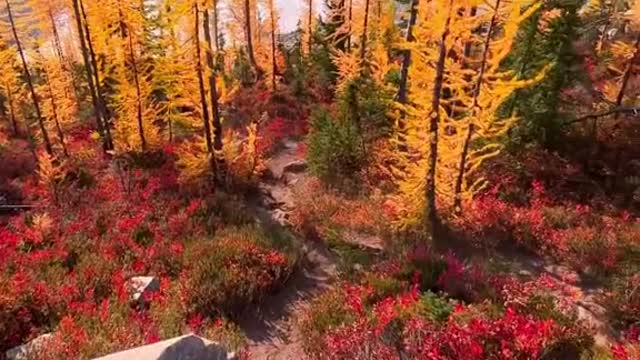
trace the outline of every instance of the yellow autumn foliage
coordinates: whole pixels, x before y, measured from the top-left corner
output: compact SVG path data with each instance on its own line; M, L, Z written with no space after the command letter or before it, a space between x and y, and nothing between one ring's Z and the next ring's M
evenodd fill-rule
M398 160L394 173L399 176L399 193L396 202L401 205L402 217L398 223L400 227L412 226L424 220L427 193L426 175L430 167L431 146L434 141L438 152L435 173L435 187L438 207L444 209L452 208L456 199L467 200L486 186L484 179L477 178L476 172L485 161L499 154L502 148L499 138L511 128L517 119L513 118L502 118L497 115L500 107L515 91L542 79L544 71L533 79L525 81L516 80L515 73L501 70L500 65L511 49L520 23L538 9L539 2L530 3L525 7L520 2L500 1L493 10L480 13L473 18L455 10L460 7L468 8L482 6L483 1L477 0L452 1L448 0L436 0L429 2L421 2L418 11L418 20L414 30L416 41L402 43L403 47L411 51L413 61L409 69L409 105L397 104L398 108L406 113L406 142L408 149ZM430 136L430 120L437 109L439 113L437 137ZM443 91L434 100L434 92L440 70L442 74ZM470 57L454 56L450 54L465 54L466 46L471 46ZM438 60L444 50L445 54L442 69L438 69ZM487 30L493 22L493 34L487 35ZM459 193L456 185L460 182ZM439 109L433 108L435 102Z

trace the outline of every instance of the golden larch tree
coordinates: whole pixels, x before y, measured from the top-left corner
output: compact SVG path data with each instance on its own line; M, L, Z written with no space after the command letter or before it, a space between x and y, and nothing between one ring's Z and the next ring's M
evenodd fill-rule
M421 2L416 10L416 23L411 28L416 41L405 41L402 47L412 55L407 71L407 97L398 99L398 108L405 114L406 148L398 167L402 177L400 184L400 201L406 211L400 225L414 225L425 219L432 230L436 230L439 223L438 209L450 207L481 188L482 180L470 181L475 170L488 158L496 155L501 147L496 138L506 132L515 120L500 118L497 113L500 106L515 90L532 83L515 80L514 73L501 71L500 64L511 48L513 39L520 23L536 9L537 4L529 4L525 9L521 3L496 1L492 9L478 16L469 17L461 10L482 6L481 1L467 0L462 3L449 0ZM484 138L482 147L471 150L475 140ZM465 58L470 43L473 49L469 59Z

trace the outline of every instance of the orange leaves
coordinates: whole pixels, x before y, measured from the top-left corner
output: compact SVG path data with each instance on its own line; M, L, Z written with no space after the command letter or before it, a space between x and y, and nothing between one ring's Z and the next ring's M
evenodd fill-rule
M562 15L562 10L560 9L554 8L543 13L538 24L538 27L539 31L546 33L546 32L550 31L550 26L553 21L558 18Z
M615 41L610 45L610 49L613 55L618 58L623 60L627 60L632 59L636 51L636 47L631 43L626 42L622 41ZM623 71L619 71L620 73Z
M640 2L639 0L635 0L631 6L631 9L625 13L625 16L630 20L632 25L635 29L636 31L640 31Z
M341 92L344 91L349 82L359 77L362 65L359 55L355 52L348 52L337 50L335 54L332 57L335 64L337 66L338 80L336 87L337 92Z
M397 68L397 64L390 59L387 50L383 44L378 42L372 46L370 63L369 65L371 69L373 78L380 84L385 84L385 78L392 69Z

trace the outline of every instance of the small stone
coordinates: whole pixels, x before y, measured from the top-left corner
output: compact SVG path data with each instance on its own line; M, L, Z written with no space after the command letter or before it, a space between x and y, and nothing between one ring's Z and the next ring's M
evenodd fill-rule
M149 276L137 276L131 278L128 282L129 287L131 294L131 300L134 302L140 302L144 301L144 297L153 292L160 291L160 283L158 278Z
M283 144L285 148L290 149L296 149L299 145L299 143L295 141L291 140L285 140Z
M13 348L9 350L5 353L7 360L24 360L32 358L38 353L42 351L48 341L50 341L53 335L49 333L39 336L31 341L27 343Z
M282 173L298 173L306 171L308 166L307 165L306 161L302 160L296 160L298 161L293 161L289 163L283 167Z

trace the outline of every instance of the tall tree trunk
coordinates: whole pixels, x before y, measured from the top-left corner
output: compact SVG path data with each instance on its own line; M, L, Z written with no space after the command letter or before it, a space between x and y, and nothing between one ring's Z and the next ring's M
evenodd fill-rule
M629 81L633 72L633 68L640 57L640 34L638 34L634 45L635 49L635 52L633 56L628 62L624 71L620 89L617 96L615 104L616 107L621 107ZM620 113L615 113L615 119L618 120Z
M91 64L89 58L84 31L84 27L82 23L82 17L80 12L79 1L81 0L73 0L74 13L81 49L82 56L91 98L95 113L98 130L102 138L104 150L109 150L110 148L109 140L105 131L102 114L99 108L96 92Z
M36 113L37 118L42 135L46 150L49 155L53 155L53 152L50 140L44 122L41 112L40 105L33 83L30 71L29 70L24 53L17 31L9 0L5 0L9 19L12 31L21 60L22 61L23 69L25 73L28 86Z
M269 0L269 4L271 32L271 49L272 71L271 78L272 88L275 92L277 85L276 76L277 72L276 51L276 26L274 4L274 0Z
M171 114L169 114L167 118L168 118L167 126L168 126L169 139L169 143L173 143L173 122L171 119ZM169 100L167 105L168 109L172 109L173 105L171 100ZM168 111L171 112L171 110Z
M411 62L411 50L407 49L403 51L403 57L401 71L401 75L397 97L398 102L404 105L408 104L408 75ZM406 128L406 112L401 109L400 117L398 121L398 140L399 144L398 147L399 151L407 152L406 136L405 132ZM419 0L412 0L410 18L407 30L406 39L407 42L411 42L415 41L413 33L413 28L417 21Z
M134 81L136 88L137 112L138 131L141 143L141 147L142 151L146 151L147 145L144 130L143 120L142 97L137 63L134 52L133 45L132 35L129 31L128 38L128 42L129 48L130 58L133 74Z
M52 110L52 115L55 123L57 135L63 150L64 157L69 157L69 154L67 148L63 131L59 121L58 113L57 104L55 100L54 94L49 77L49 74L45 74L45 79L49 94Z
M253 44L253 36L251 22L251 13L250 0L245 0L244 3L245 30L247 50L250 62L255 71L258 78L262 78L263 72L258 65L255 56Z
M466 170L470 146L475 128L473 121L478 109L479 103L479 99L486 69L491 41L495 28L501 0L496 0L495 9L489 25L485 39L481 63L478 76L473 91L473 97L471 109L470 121L465 138L454 190L454 211L459 214L462 212L462 187Z
M15 110L13 102L13 93L10 84L6 84L7 94L7 98L9 109L9 119L11 123L13 128L14 136L19 136L19 128L17 122L17 120L15 114Z
M55 51L60 63L61 68L66 72L71 72L72 66L71 62L66 58L62 49L59 35L53 14L53 13L50 9L48 12L49 19L51 23L53 36L53 43ZM78 100L78 90L74 81L72 81L73 91L73 95L77 103ZM64 87L65 97L70 98L71 97L70 90L67 86Z
M351 53L352 45L352 32L353 28L352 24L353 20L353 0L349 0L348 13L348 18L347 43L347 52Z
M71 78L71 89L65 86L65 96L70 97L69 90L73 90L73 95L75 99L76 103L79 103L79 96L80 90L76 81L76 79L73 75L73 69L74 63L69 57L65 56L64 52L62 48L59 33L55 19L51 10L48 12L51 23L53 35L54 46L62 67L66 72L70 74ZM100 130L100 126L98 126L101 134L102 136L102 131Z
M213 131L214 135L213 142L213 162L212 164L217 182L223 184L226 177L226 169L224 164L224 160L221 155L223 150L222 132L222 128L217 90L216 77L212 48L212 41L210 32L209 15L207 9L203 10L204 23L203 27L205 38L208 48L206 54L207 65L208 65L210 71L209 75L210 99L212 107L213 123Z
M195 20L195 35L194 42L195 40L197 62L196 63L199 85L200 99L201 99L204 130L204 134L209 155L211 159L211 164L212 170L215 174L215 161L211 133L209 113L206 97L206 93L204 81L203 68L201 58L200 27L198 1L194 2Z
M64 63L66 63L64 58L64 54L62 50L59 34L57 30L57 26L52 12L50 8L48 12L49 19L51 23L53 36L54 48L58 57L64 65Z
M219 27L218 6L218 0L213 0L213 7L212 5L213 13L213 25L214 37L215 49L217 55L221 50L218 25Z
M85 66L87 69L91 68L91 70L87 70L88 75L93 75L93 79L92 82L94 83L96 99L96 109L103 121L104 129L104 133L107 143L107 150L111 150L114 149L113 139L111 133L110 118L102 92L99 75L99 69L97 63L96 55L93 48L93 44L90 29L82 0L74 0L74 6L78 5L78 13L81 17L79 21L79 25L83 30L79 30L79 34L83 33L85 42L84 49L87 54L86 59L91 62Z
M313 24L312 26L313 18L313 0L309 0L308 3L309 8L308 17L308 30L307 28L308 36L308 54L311 54L313 42Z
M28 147L32 155L35 162L36 163L40 162L39 161L38 155L36 149L37 151L37 145L34 140L35 140L34 136L32 135L30 127L25 122L25 129L28 141Z
M99 106L105 122L105 128L109 133L110 141L112 141L110 134L110 114L104 97L102 91L99 68L98 66L96 54L94 50L92 37L88 19L84 6L83 0L79 0L80 8L82 14L84 29L89 53L89 57L91 61L98 100Z
M360 61L364 61L366 55L366 51L367 37L370 7L370 0L365 0L365 8L364 19L363 30L361 38Z
M126 24L124 20L124 16L120 7L118 11L119 19L118 24L120 32L120 37L123 39L127 37L127 29Z
M446 41L450 31L451 12L453 5L453 0L449 0L448 14L441 37L439 44L439 55L436 67L436 72L431 107L431 111L429 115L429 136L430 142L429 165L426 180L426 189L428 220L428 224L433 232L436 232L439 227L439 218L437 210L436 195L436 172L438 157L438 151L440 112L440 102L441 100L447 52Z

